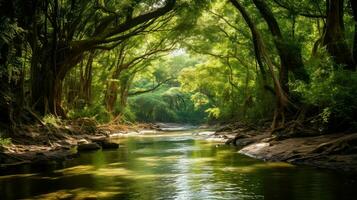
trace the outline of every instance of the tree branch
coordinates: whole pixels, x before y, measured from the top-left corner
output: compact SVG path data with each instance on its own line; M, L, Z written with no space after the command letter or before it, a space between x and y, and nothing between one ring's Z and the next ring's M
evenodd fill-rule
M152 88L145 90L138 91L134 92L128 94L128 96L132 96L139 95L146 93L151 92L157 89L162 85L168 82L169 81L174 79L175 78L171 78L167 79L159 83L155 86Z
M89 39L77 41L72 41L71 45L74 52L78 52L80 53L91 49L96 47L103 48L100 44L102 44L119 41L120 40L124 40L132 36L136 35L152 24L156 19L162 16L171 11L174 7L176 0L168 0L165 6L157 9L154 11L144 14L138 16L133 18L128 19L123 23L117 26L106 31L99 31L105 29L111 22L115 21L116 17L115 15L108 16L107 18L103 19L99 26L96 28L97 32L93 35L92 39ZM115 36L125 32L135 27L140 26L138 25L142 25L130 33L120 36Z
M288 6L284 4L278 0L274 0L272 1L280 7L289 11L296 13L298 15L309 18L327 18L327 16L323 14L317 14L302 12L300 9L299 11L295 8Z

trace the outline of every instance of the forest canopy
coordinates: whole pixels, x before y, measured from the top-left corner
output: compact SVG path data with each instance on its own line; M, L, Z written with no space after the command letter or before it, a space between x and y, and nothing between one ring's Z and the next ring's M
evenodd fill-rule
M50 115L63 119L93 118L102 123L156 122L211 123L236 121L270 123L273 130L294 123L313 127L323 132L342 130L346 131L357 130L357 76L356 72L357 56L357 2L350 0L231 0L227 1L209 0L35 0L28 1L15 0L0 0L0 126L12 131L23 124L33 124Z

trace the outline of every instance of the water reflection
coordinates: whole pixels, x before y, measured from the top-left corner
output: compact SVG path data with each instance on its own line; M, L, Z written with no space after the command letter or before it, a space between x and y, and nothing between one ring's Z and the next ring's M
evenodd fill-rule
M78 158L64 163L64 168L53 170L47 170L43 172L24 169L21 174L0 176L0 199L17 199L21 198L32 199L133 199L137 200L156 199L253 199L351 199L357 184L353 179L328 171L324 171L303 167L297 167L284 163L265 163L238 154L234 148L216 145L196 138L189 133L170 133L159 136L129 137L117 140L122 145L118 150L110 151L101 151L83 154Z

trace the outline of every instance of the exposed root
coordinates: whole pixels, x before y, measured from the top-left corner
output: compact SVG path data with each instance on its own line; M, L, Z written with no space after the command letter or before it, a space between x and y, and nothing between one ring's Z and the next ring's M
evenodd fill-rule
M298 137L315 136L321 134L316 129L309 127L308 127L300 122L298 121L291 121L287 123L286 122L285 126L274 129L271 133L277 136L278 139L289 138L294 137Z
M236 122L224 126L218 129L216 132L234 132L238 130L240 131L238 132L243 132L251 130L258 130L258 127L254 126L256 125L241 123L243 122Z
M311 152L313 153L317 153L326 155L339 154L352 154L357 153L357 133L355 134L347 135L337 139L324 143L320 145Z

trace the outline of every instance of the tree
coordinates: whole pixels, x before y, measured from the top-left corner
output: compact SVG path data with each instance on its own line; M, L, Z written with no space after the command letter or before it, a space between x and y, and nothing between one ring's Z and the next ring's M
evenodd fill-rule
M250 30L253 38L254 49L255 51L255 55L261 69L263 66L262 59L264 59L269 68L274 85L277 105L276 105L272 127L272 128L276 128L276 121L280 115L284 121L284 110L288 103L288 90L287 86L288 82L287 77L288 76L286 67L287 67L285 62L284 65L282 60L280 71L280 81L275 76L272 62L266 52L264 43L260 34L258 30L249 16L247 12L244 8L239 2L235 0L231 0L231 3L240 11ZM280 28L269 10L264 10L260 12L263 12L266 16L268 22L269 20L270 28L271 32L278 37L274 40L281 39L283 38L280 32ZM281 59L284 59L284 61L287 61L285 57L285 53L280 52L282 51L279 41L273 42L279 47L278 50L281 54L279 54ZM261 2L258 2L258 5L260 5Z
M175 4L176 0L167 0L163 6L152 10L148 4L147 10L137 10L143 14L136 15L133 11L136 10L140 2L134 2L124 6L121 13L113 12L109 12L109 8L100 4L97 0L95 3L99 9L100 13L95 9L91 8L92 4L91 1L74 1L61 4L57 0L52 4L47 0L44 7L38 3L33 5L35 11L32 16L34 20L31 25L32 31L30 34L31 38L30 42L33 54L31 71L32 77L32 103L37 111L41 114L52 113L61 116L66 115L61 107L62 89L62 83L66 75L82 58L85 52L97 49L103 49L108 50L113 48L121 43L125 40L144 31L153 24L157 19L171 11ZM40 16L45 18L44 22L36 20ZM48 31L48 26L52 26L52 31Z
M326 25L323 37L323 45L326 46L327 50L334 60L336 64L344 65L345 69L352 70L356 70L356 64L353 58L352 51L347 45L344 33L344 19L343 21L344 13L344 0L326 0L326 16L327 14Z
M109 113L113 114L114 107L117 102L118 92L120 95L120 105L122 112L126 105L127 99L129 95L129 91L132 80L138 72L145 69L149 64L151 60L158 57L162 54L166 53L173 49L176 42L174 41L172 42L167 40L163 34L159 35L159 39L153 34L139 38L137 36L134 43L132 40L122 44L119 48L117 57L113 68L111 74L111 78L107 84L107 88L105 94L105 104L107 109Z

